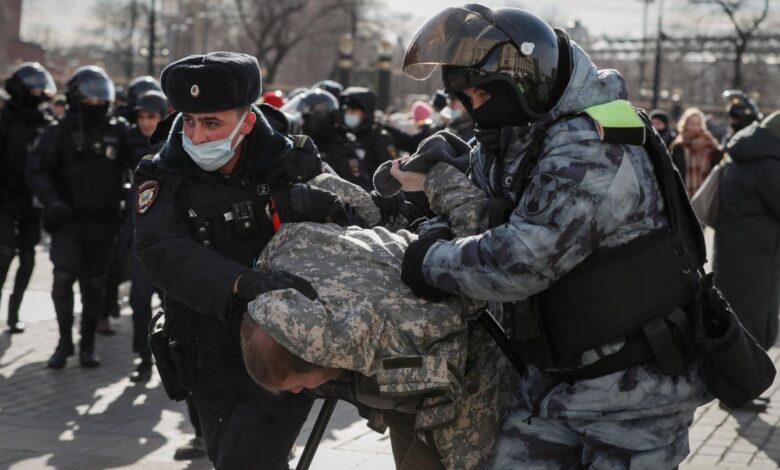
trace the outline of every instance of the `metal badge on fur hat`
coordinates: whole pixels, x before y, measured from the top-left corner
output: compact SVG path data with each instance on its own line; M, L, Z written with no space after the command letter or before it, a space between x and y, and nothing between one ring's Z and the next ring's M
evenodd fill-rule
M163 91L176 111L193 113L216 112L245 107L255 102L261 94L262 80L257 58L246 54L229 52L214 52L203 55L192 55L168 65L162 72L161 81Z

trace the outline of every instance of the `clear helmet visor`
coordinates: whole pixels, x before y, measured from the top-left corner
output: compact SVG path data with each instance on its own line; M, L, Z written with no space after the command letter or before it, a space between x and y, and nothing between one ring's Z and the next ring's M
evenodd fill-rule
M51 75L46 70L36 70L19 78L27 91L33 96L43 96L49 98L53 97L57 91L56 85Z
M303 94L299 94L294 97L286 102L279 110L283 112L291 115L296 113L300 113L302 106L301 102Z
M466 67L477 65L499 44L512 42L505 33L476 13L462 8L447 8L432 18L421 27L408 47L404 57L403 70L407 75L415 79L424 80L431 76L437 65L448 65Z
M79 83L77 88L79 95L83 98L91 98L109 102L113 102L115 99L115 89L113 83L109 80L104 79L100 77L95 77L83 81L82 83Z

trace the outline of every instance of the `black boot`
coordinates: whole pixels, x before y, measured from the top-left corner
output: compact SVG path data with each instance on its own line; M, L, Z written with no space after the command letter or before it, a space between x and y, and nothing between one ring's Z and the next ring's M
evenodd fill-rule
M175 452L173 458L178 461L185 460L191 460L205 457L206 454L202 438L197 436L196 436L187 443L175 449Z
M67 361L67 357L74 355L74 348L72 343L66 343L60 342L55 350L53 354L47 362L47 367L55 369L61 369L65 367Z
M100 361L94 353L93 351L84 350L80 350L79 356L79 360L81 367L86 368L94 369L100 366Z
M142 360L136 367L134 371L130 374L130 378L131 382L138 383L143 383L147 382L151 379L152 373L152 363L150 359L142 359Z
M8 317L8 330L10 334L23 333L25 329L24 323L18 321L18 315L21 302L21 296L13 292L9 298Z
M34 259L35 255L34 251L23 251L18 254L19 261L19 265L17 269L12 293L9 298L8 322L10 334L19 333L24 332L25 327L24 323L19 322L19 312L23 297L29 283L35 263Z

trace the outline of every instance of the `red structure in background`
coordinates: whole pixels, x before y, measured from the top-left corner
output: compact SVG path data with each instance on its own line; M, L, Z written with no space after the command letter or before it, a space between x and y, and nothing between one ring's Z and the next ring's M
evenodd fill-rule
M40 45L24 41L20 37L20 33L22 10L22 0L1 0L5 4L2 5L3 11L1 16L3 23L0 27L0 69L12 68L15 64L28 61L36 61L41 63L45 62L46 52Z

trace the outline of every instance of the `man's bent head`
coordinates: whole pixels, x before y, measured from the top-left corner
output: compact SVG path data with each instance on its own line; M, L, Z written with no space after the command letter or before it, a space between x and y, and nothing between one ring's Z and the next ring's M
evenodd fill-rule
M338 373L337 369L324 367L308 362L301 358L296 356L283 347L259 326L249 315L245 315L241 327L241 345L244 361L248 372L254 381L270 392L288 391L298 393L305 389L316 388L331 379Z

